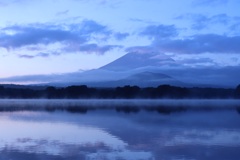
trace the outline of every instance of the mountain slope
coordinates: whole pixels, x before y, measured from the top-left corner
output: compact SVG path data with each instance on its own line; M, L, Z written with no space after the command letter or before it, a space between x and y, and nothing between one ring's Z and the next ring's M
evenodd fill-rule
M125 79L131 80L135 80L150 81L154 81L167 79L166 80L172 79L173 78L165 74L158 73L154 73L149 71L144 71L146 72L143 72L136 74L130 76Z
M127 53L127 54L112 62L100 68L100 69L118 71L123 71L130 70L143 67L151 66L155 66L159 67L164 64L173 63L174 63L174 60L164 55L160 55L155 53L144 53L146 54L133 52L131 53Z
M79 83L75 83L76 85L81 84L85 84L92 87L115 87L129 85L133 86L135 85L141 87L156 87L160 85L167 84L173 85L176 86L189 86L189 85L175 79L174 78L164 74L159 73L147 72L143 72L135 74L134 74L122 79L118 80L100 81Z
M142 87L156 87L160 85L167 84L181 86L187 85L165 74L157 73L155 73L148 71L145 72L143 72L132 75L124 79L117 81L119 85L120 84L122 85L120 86L127 85L136 85Z

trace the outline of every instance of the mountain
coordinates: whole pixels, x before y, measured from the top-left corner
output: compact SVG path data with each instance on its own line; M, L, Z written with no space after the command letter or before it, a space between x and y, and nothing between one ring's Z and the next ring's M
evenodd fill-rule
M132 70L138 68L147 67L152 66L159 67L162 65L174 63L174 60L164 55L160 55L156 53L144 53L130 52L132 53L127 53L127 54L112 62L102 67L99 68L105 70L119 71L123 71Z
M0 82L8 82L12 84L21 84L21 82L31 82L31 84L54 85L59 86L76 85L80 85L85 84L90 86L99 87L114 87L128 85L138 85L142 87L154 87L163 84L168 84L178 86L184 86L188 87L192 86L201 87L216 87L235 88L240 82L240 66L229 66L225 67L213 66L207 66L189 67L184 64L180 64L167 56L162 54L154 53L141 53L131 52L133 53L128 53L112 62L101 67L100 68L82 72L77 72L62 74L54 75L34 75L20 76L5 78L0 79Z

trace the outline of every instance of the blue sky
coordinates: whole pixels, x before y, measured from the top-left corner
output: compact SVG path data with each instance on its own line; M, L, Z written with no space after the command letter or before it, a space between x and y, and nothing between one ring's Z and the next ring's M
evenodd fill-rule
M100 67L130 52L148 53L153 52L168 56L177 62L190 67L203 66L240 66L240 14L239 10L240 4L240 0L131 0L20 0L0 0L0 71L0 78L23 75L55 74L73 72L92 69Z

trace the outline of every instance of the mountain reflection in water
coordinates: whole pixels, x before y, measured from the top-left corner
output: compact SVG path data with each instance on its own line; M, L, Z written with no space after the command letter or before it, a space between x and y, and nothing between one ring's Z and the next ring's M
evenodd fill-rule
M239 108L231 109L203 109L189 110L183 107L176 107L180 110L169 110L163 107L159 109L154 108L123 107L119 107L107 108L84 110L77 111L74 107L67 110L50 110L50 112L39 110L17 110L11 111L2 110L0 113L0 159L19 159L23 160L46 159L100 159L118 160L120 159L133 160L186 159L240 159L240 119Z

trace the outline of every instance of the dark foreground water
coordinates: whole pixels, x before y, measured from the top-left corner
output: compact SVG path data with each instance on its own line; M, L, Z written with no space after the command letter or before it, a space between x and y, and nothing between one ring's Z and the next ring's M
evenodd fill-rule
M61 102L56 100L52 102L41 100L34 101L8 100L1 100L0 105L0 160L50 160L54 159L59 160L63 159L76 160L151 160L172 159L177 160L210 159L208 160L219 159L227 160L236 159L240 159L240 105L239 101L177 101L159 102L141 101L139 103L127 101L120 101L121 103L114 101L97 101L93 102L85 101L73 101Z

